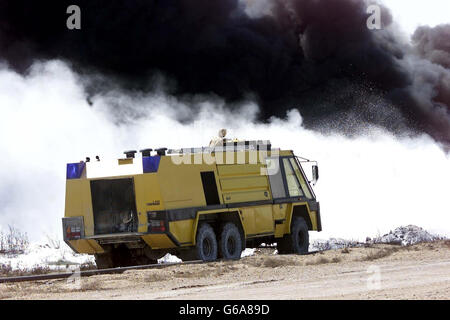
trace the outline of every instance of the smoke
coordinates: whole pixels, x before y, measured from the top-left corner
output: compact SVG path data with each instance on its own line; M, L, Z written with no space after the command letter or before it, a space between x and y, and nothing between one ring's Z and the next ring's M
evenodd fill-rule
M60 235L60 219L64 213L65 163L82 160L86 156L108 159L118 158L124 150L165 146L175 148L205 145L219 128L227 127L229 135L244 139L270 139L274 145L320 161L321 178L316 189L322 208L324 233L319 236L363 237L411 223L449 235L449 206L446 201L450 180L449 155L442 150L450 145L449 25L418 28L411 43L403 40L386 8L382 8L382 30L370 31L366 26L368 4L362 0L247 0L174 0L60 1L0 0L0 64L0 148L0 226L12 224L26 231L35 239L47 233ZM71 4L80 5L82 12L82 30L66 29L66 8Z
M450 25L440 25L433 28L426 26L419 27L415 32L413 36L413 40L416 48L418 52L421 57L427 59L433 63L440 65L445 68L450 69L450 43L447 41L450 37Z
M249 101L235 106L236 111L230 111L223 100L209 96L198 96L190 102L198 108L194 118L188 123L181 118L194 106L162 91L156 91L150 94L130 95L118 91L93 96L90 105L85 98L84 80L61 61L33 64L26 77L4 67L0 71L0 103L2 110L0 121L0 149L2 153L0 160L0 226L13 225L28 233L32 239L38 239L46 234L61 236L61 220L64 210L65 184L65 163L82 160L86 156L93 158L98 154L103 161L123 156L122 151L150 147L194 147L207 144L220 127L228 128L229 136L244 139L270 139L273 146L293 150L297 154L319 161L321 177L315 189L321 204L324 233L312 233L312 237L338 236L349 238L362 238L386 232L400 225L417 224L429 230L450 235L449 207L447 197L450 186L450 157L427 135L400 138L381 128L367 128L364 136L353 137L337 134L324 134L305 128L301 114L294 108L280 118L272 117L266 124L258 121L259 106Z
M448 82L450 71L445 62L445 45L432 50L436 41L423 45L425 37L417 36L419 44L405 43L398 34L388 10L382 6L382 30L371 31L366 27L368 2L361 0L246 0L174 0L64 1L43 1L19 0L13 2L0 0L0 56L16 71L26 74L35 61L58 58L67 61L79 74L95 76L84 82L89 101L94 96L118 89L130 93L137 91L146 94L154 92L156 79L163 79L163 85L168 93L180 101L190 101L198 95L213 95L222 100L226 109L232 110L244 101L252 101L259 106L258 120L268 121L272 116L282 117L293 107L301 112L305 127L323 132L339 132L350 136L361 134L367 127L378 126L398 135L412 135L424 132L446 145L450 143L449 87ZM66 29L66 8L71 4L79 5L82 12L82 29L73 31ZM186 116L186 120L195 120L196 103L187 103L192 109ZM448 32L439 32L440 43L450 43ZM435 32L422 28L423 35ZM129 111L115 109L120 113Z

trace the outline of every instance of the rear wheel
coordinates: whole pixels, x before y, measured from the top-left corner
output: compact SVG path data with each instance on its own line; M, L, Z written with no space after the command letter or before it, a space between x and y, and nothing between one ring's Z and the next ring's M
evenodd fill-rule
M217 259L218 253L218 247L215 233L212 227L207 223L203 223L199 228L197 234L195 251L197 259L205 261L213 261Z
M220 256L225 259L236 260L240 259L242 251L242 242L241 235L238 229L234 223L229 222L224 225L222 229L219 242L219 246Z
M291 233L286 235L278 241L277 245L277 249L279 254L287 254L291 253L300 254L304 254L308 253L309 243L309 238L308 227L306 222L302 217L298 217L293 219L291 229Z

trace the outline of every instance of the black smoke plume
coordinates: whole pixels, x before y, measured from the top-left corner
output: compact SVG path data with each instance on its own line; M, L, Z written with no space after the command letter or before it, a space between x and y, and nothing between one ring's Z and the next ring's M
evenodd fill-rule
M18 72L26 73L31 64L38 60L59 58L69 62L73 68L83 74L102 74L98 81L87 81L86 91L92 94L118 87L124 90L153 91L155 77L162 75L170 84L169 93L182 98L202 94L222 97L230 106L244 99L254 99L261 107L261 121L273 116L284 116L287 109L298 108L305 120L305 126L354 133L368 125L382 126L395 133L425 132L444 144L450 144L450 111L449 26L417 29L411 45L399 41L391 25L392 19L387 9L382 10L383 30L369 30L366 25L368 4L363 0L240 0L121 0L107 1L85 0L57 1L37 0L0 0L0 57ZM66 9L71 3L81 7L81 30L68 30L66 26Z

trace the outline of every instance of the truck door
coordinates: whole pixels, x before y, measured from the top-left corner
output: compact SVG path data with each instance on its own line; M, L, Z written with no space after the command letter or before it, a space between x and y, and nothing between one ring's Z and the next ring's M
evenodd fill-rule
M135 199L134 183L132 178L126 178L122 179L109 179L91 180L91 192L94 221L95 235L132 232L136 232L138 223Z

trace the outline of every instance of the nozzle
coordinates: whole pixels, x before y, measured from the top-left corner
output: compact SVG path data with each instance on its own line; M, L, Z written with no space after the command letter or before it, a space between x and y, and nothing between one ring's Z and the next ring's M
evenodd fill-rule
M140 150L140 153L141 151L143 157L148 157L152 154L150 154L153 149L149 148L145 149Z
M127 158L135 158L135 154L138 152L136 150L132 150L130 151L125 151L124 154L125 154Z
M155 149L155 152L156 150L158 156L165 156L166 154L166 152L167 148L158 148L160 149Z

